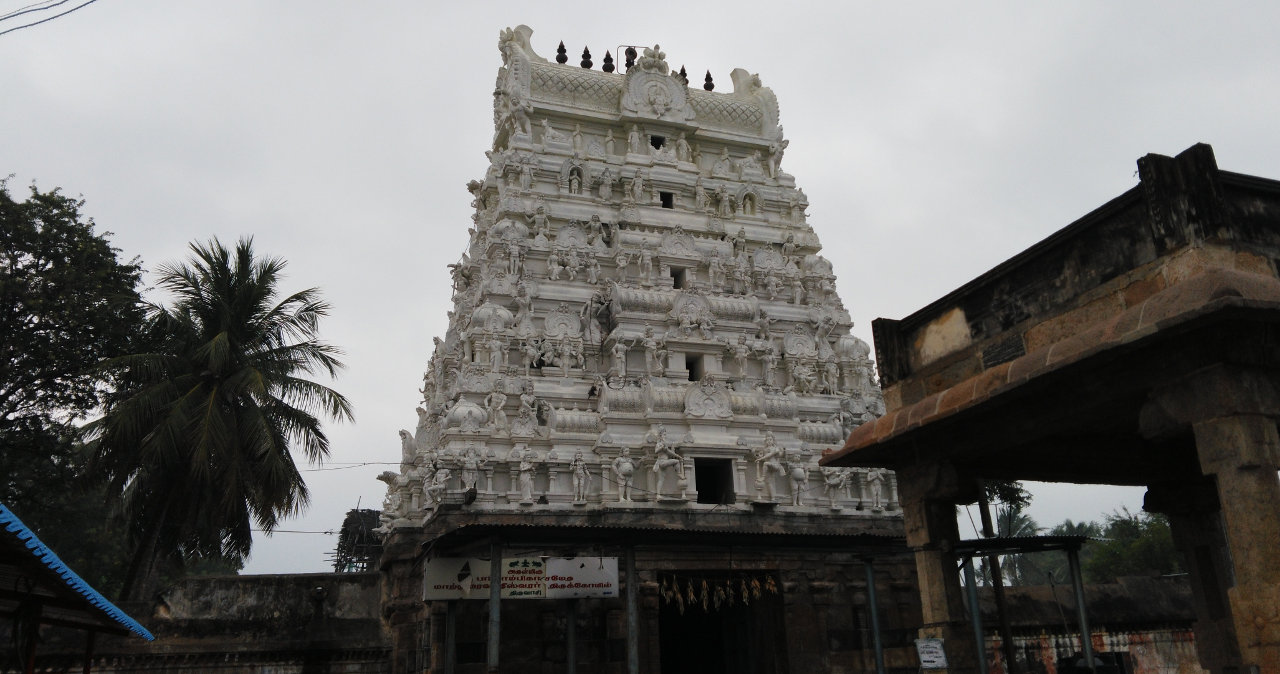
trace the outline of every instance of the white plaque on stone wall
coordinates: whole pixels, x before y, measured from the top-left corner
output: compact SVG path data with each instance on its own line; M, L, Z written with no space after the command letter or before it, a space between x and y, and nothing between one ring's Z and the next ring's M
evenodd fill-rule
M916 639L915 644L920 663L921 669L944 669L948 668L944 647L943 640L938 638L928 638L924 639Z

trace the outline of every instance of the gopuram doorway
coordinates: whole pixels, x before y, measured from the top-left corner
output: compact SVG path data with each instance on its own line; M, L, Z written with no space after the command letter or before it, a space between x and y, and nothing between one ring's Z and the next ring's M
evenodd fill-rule
M782 598L776 581L771 574L734 572L676 572L659 575L659 643L662 674L786 674L787 660Z

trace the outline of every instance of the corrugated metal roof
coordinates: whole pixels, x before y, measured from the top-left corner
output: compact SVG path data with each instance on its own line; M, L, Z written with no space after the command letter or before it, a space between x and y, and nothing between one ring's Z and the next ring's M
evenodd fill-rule
M0 504L0 544L0 549L18 550L18 558L0 560L0 568L7 572L20 574L36 587L43 585L47 591L69 590L80 598L79 606L61 608L64 612L69 608L78 612L82 618L106 618L128 631L149 640L154 640L154 636L143 626L116 606L76 574L11 511L4 504ZM94 621L90 620L83 627L89 628ZM22 551L31 557L21 558Z

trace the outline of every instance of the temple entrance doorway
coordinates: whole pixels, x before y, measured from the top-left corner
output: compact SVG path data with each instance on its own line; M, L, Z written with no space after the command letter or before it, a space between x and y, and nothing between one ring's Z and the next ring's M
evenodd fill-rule
M706 572L663 574L660 580L660 602L659 625L661 673L666 674L787 674L786 646L782 599L777 584L769 574L726 571L722 573Z

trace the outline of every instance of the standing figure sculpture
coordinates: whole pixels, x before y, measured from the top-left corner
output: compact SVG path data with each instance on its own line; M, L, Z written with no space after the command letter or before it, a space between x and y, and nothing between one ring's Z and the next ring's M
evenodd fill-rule
M787 465L791 484L791 494L792 498L791 505L796 506L802 505L803 494L808 489L808 468L806 462L803 459L787 461Z
M645 439L654 443L654 458L653 471L656 475L656 493L660 498L663 494L663 489L665 473L665 469L672 467L676 469L678 480L685 480L684 457L676 452L676 448L668 439L665 425L659 423L656 432L650 433Z
M626 357L628 350L628 346L626 342L620 339L617 339L611 349L613 364L610 370L610 374L622 377L626 377Z
M522 504L529 504L533 503L534 473L538 457L536 452L523 443L519 443L513 450L511 454L511 461L518 461L518 483Z
M869 468L866 474L866 480L870 493L871 507L873 511L879 511L883 510L883 484L886 477L884 469L878 468Z
M632 501L631 494L636 464L630 456L630 449L624 447L619 456L612 461L611 468L615 474L618 485L619 503Z
M487 459L479 455L473 444L469 442L461 457L460 462L462 467L461 478L461 483L464 490L476 489L480 470L487 464Z
M766 493L767 501L773 501L775 497L774 486L772 480L772 474L784 475L786 472L780 459L783 455L783 449L778 446L772 432L766 430L764 434L764 444L753 451L753 458L756 463L756 476L757 498L762 488Z
M662 341L654 335L653 327L646 325L644 334L640 341L645 353L646 374L651 375L660 374L658 352L664 345Z
M578 503L582 503L586 501L589 488L590 474L582 451L577 451L570 465L574 495L574 502Z
M508 397L501 390L503 380L499 380L495 388L484 400L485 406L489 413L489 421L492 428L498 432L506 432L509 430L508 421L504 409Z

